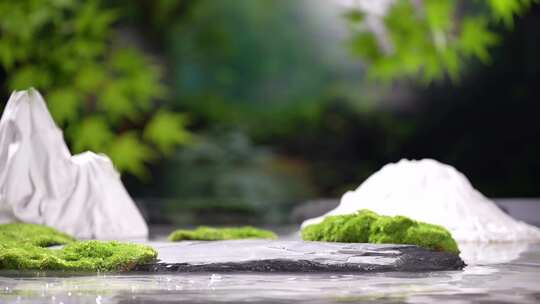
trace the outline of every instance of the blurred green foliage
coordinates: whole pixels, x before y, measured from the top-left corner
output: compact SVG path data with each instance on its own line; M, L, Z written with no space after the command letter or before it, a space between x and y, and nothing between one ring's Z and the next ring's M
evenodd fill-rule
M186 118L163 107L156 111L157 101L164 98L168 92L162 82L162 68L131 43L122 40L122 36L113 26L121 17L121 9L107 8L98 0L22 0L18 1L0 1L0 66L5 71L7 86L2 89L17 90L35 87L44 94L51 112L57 123L69 131L65 133L75 153L88 149L108 154L119 170L128 172L140 177L146 177L145 165L161 153L170 153L174 146L188 142L191 136L186 130Z
M514 16L524 14L535 0L492 0L486 1L430 0L419 1L407 0L396 0L382 18L355 8L344 15L350 23L353 34L350 44L353 53L358 55L368 63L368 74L371 78L387 82L401 78L414 78L427 83L447 77L454 81L458 81L468 59L474 58L486 63L490 62L489 50L501 40L493 28L500 20L508 27L512 27Z
M266 104L269 108L277 104L305 97L306 89L315 89L323 84L328 66L325 62L323 48L310 48L305 46L316 44L312 31L302 20L304 7L290 1L259 1L239 0L232 4L224 1L212 1L204 0L198 2L191 9L189 19L176 21L171 25L169 35L172 39L169 51L174 54L175 74L175 87L182 96L188 97L204 95L208 97L216 96L212 102L219 103L218 98L227 100L235 98L239 104ZM297 20L292 20L291 14L296 16Z
M172 197L177 200L168 214L192 210L200 218L216 218L215 214L233 213L237 216L264 218L270 220L286 217L293 203L319 195L314 187L333 188L338 181L327 182L338 170L317 174L316 169L330 167L336 153L323 153L336 150L333 145L338 138L329 139L321 129L333 124L325 123L327 106L338 96L345 99L354 113L369 111L375 94L367 93L359 79L361 75L360 67L343 46L341 37L328 28L329 24L337 22L342 34L347 34L338 11L325 10L329 4L324 1L299 0L295 1L284 0L262 1L243 0L229 1L198 0L177 2L164 12L159 3L139 1L143 6L132 6L133 25L144 23L153 25L146 29L148 35L157 40L170 64L171 86L173 97L178 106L189 112L195 129L201 131L197 143L179 152L156 175L162 176L155 187L160 190L140 195ZM310 162L312 155L323 156L315 166ZM216 134L213 130L221 128L229 131ZM276 207L269 212L266 207L271 204ZM314 147L321 150L307 152ZM298 143L308 143L303 147Z
M536 0L422 0L396 0L382 20L388 49L381 47L381 37L368 28L366 11L350 10L342 18L343 8L328 0L217 1L213 0L107 0L39 0L0 1L0 81L6 80L2 93L33 86L42 91L57 122L66 130L66 136L74 152L89 149L109 153L118 168L144 178L148 171L157 178L147 183L128 175L124 180L133 196L162 199L160 214L177 222L183 221L177 214L191 212L206 225L225 213L258 221L285 218L294 203L317 196L337 196L354 187L382 165L403 157L434 157L454 165L473 177L470 168L482 173L487 156L500 152L492 163L507 163L509 177L516 165L499 148L502 132L510 139L532 138L536 128L524 125L535 117L505 124L508 104L519 92L522 102L532 99L537 56L532 37L511 36L511 30L519 30L522 17ZM537 194L529 167L531 157L519 167L523 177L503 184ZM415 83L400 81L382 87L364 75L387 82L410 77L432 85L416 87ZM502 114L488 127L478 124L478 117L488 117L496 105ZM160 63L141 52L142 48L153 51ZM448 83L436 96L428 89ZM487 69L476 64L498 62ZM153 163L163 153L171 157ZM482 148L483 141L494 144L488 149ZM495 53L506 43L506 53ZM528 156L537 151L524 146ZM488 172L483 181L495 180ZM447 78L461 83L453 87ZM426 94L419 102L418 90ZM190 142L184 150L175 147ZM187 123L197 137L186 130ZM343 41L352 33L350 44ZM536 112L523 110L522 115Z
M313 195L314 190L307 180L305 168L302 163L295 163L291 160L278 157L268 149L255 145L241 132L218 130L200 135L192 144L180 150L162 166L166 169L161 176L159 183L155 186L160 196L177 198L167 211L173 222L179 212L192 212L196 218L192 221L205 224L219 221L217 213L224 217L228 216L246 220L250 217L262 218L271 222L286 217L291 205ZM222 222L227 223L225 217Z
M347 51L341 43L341 38L328 31L325 11L320 18L318 10L328 5L321 1L300 0L296 1L285 0L265 1L237 0L232 2L223 1L202 0L194 2L185 12L185 17L171 20L161 33L165 50L170 59L173 92L179 103L188 108L193 115L212 122L234 125L252 132L269 132L282 126L274 120L287 121L282 117L300 111L308 115L316 110L318 104L337 92L343 95L358 94L358 79L362 77L359 65L351 64ZM337 18L331 22L343 22ZM265 128L256 128L262 124Z

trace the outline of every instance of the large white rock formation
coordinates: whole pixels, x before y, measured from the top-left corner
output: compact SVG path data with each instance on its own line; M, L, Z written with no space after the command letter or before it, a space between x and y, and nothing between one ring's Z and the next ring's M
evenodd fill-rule
M65 143L62 132L55 124L41 95L34 89L12 93L0 121L0 223L23 222L41 224L53 227L79 238L116 239L145 238L148 233L147 225L133 201L125 189L109 158L105 155L86 152L72 156Z
M341 199L339 206L335 209L320 217L308 220L303 223L302 227L322 221L328 215L350 214L362 209L368 209L384 215L403 215L419 221L441 225L448 229L459 243L474 242L500 242L534 240L540 240L540 229L514 219L502 211L491 201L474 188L466 177L451 166L439 162L431 159L415 160L404 160L394 163L388 164L371 176L354 191L346 192Z

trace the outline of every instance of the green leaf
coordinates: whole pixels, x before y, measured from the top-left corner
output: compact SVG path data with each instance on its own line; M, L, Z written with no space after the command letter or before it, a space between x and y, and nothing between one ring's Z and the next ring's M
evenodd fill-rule
M130 99L126 91L125 85L125 81L116 80L107 85L99 97L98 102L100 109L104 111L109 118L114 121L117 121L123 118L127 118L134 120L138 118L139 112L137 108Z
M106 79L106 72L101 66L97 65L86 65L79 69L75 78L75 86L83 92L88 93L94 93Z
M145 69L147 63L144 58L136 49L132 48L123 48L114 52L111 58L111 64L112 68L122 73L129 74L137 73L140 69Z
M155 144L159 150L165 153L169 153L173 151L174 147L179 144L185 144L191 140L191 134L186 129L187 120L184 115L163 110L159 110L147 125L144 131L144 139Z
M34 66L25 66L18 69L11 74L9 82L9 86L11 90L20 90L27 89L31 87L35 87L37 89L48 89L50 85L52 80L47 70Z
M501 20L509 27L513 27L513 21L514 15L519 15L528 9L533 2L539 2L534 0L489 0L488 3L492 10L493 14L497 19Z
M106 46L105 44L105 40L80 39L79 39L73 41L73 50L76 55L81 61L90 60L99 56L104 52Z
M424 0L427 21L431 29L434 30L448 31L451 27L453 23L452 19L454 12L454 1L450 0Z
M132 105L144 111L148 111L154 99L163 97L166 91L160 80L161 80L162 72L160 68L148 60L143 54L132 48L125 48L114 53L110 60L110 64L113 68L114 73L123 79L124 89Z
M76 90L70 89L58 89L53 91L47 95L47 101L49 109L56 122L59 124L61 124L74 121L78 116L78 111L81 104L81 100Z
M488 29L488 24L486 18L474 17L468 17L463 20L461 35L459 39L459 45L465 56L477 56L482 62L488 63L490 59L488 49L498 43L499 37Z
M165 87L160 83L161 73L149 64L145 68L140 70L126 78L130 81L125 84L129 84L128 88L129 96L138 107L146 111L150 109L153 100L165 96Z
M148 173L145 168L144 164L149 162L154 159L154 153L152 149L146 145L140 140L135 132L129 132L115 138L108 151L108 155L112 160L116 168L120 171L126 171L140 178L146 178Z
M117 18L117 13L111 10L106 10L100 7L100 0L85 0L80 8L76 17L74 24L76 31L88 34L94 37L104 37L106 34L109 27Z
M381 58L382 53L379 49L377 41L375 36L371 33L362 32L356 34L350 42L351 50L353 53L358 55L368 60L373 61Z
M490 28L490 21L493 15L511 25L514 16L524 13L534 3L540 3L540 0L490 0L486 3L491 7L492 13L486 15L485 11L469 10L460 13L459 19L456 15L457 0L427 0L416 2L409 0L395 0L384 18L384 31L376 31L368 26L353 28L354 32L351 47L354 53L366 61L368 65L368 77L388 82L401 77L412 77L427 84L433 81L443 79L447 76L453 81L458 81L463 68L463 60L470 58L477 58L485 63L490 63L489 49L498 43L499 38Z
M78 125L71 128L68 132L73 141L73 150L77 153L87 150L91 150L97 152L103 152L109 150L107 149L114 137L113 133L110 129L104 117L96 115L85 119Z
M357 9L352 9L350 10L344 14L344 16L349 22L354 23L359 23L363 21L365 16L365 14L361 11Z
M4 66L6 70L10 70L14 65L16 60L16 54L13 46L14 42L8 38L3 37L0 41L0 63Z
M155 152L129 132L144 126L129 124L153 110L156 99L164 97L166 90L161 81L163 72L159 66L150 62L150 58L136 48L113 43L113 23L119 18L119 11L111 9L112 5L102 0L23 0L19 1L0 1L0 67L6 74L5 81L9 89L26 89L33 86L44 93L51 112L57 123L68 126L66 137L75 153L89 149L98 152L111 151L120 168L142 176L146 160ZM156 145L166 150L188 136L180 132L184 129L172 126L170 137L150 136L158 139ZM149 133L155 134L160 125L174 125L160 118ZM126 134L117 138L112 129L118 124ZM178 5L175 0L168 1L172 5ZM83 110L86 115L81 122Z
M441 56L442 65L444 66L446 70L448 75L452 81L457 82L459 79L459 74L461 65L461 61L456 51L457 50L455 50L451 48L447 48L440 56Z

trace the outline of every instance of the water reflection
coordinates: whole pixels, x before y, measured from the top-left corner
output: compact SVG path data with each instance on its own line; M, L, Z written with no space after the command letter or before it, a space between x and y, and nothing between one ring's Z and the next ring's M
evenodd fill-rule
M3 273L0 279L0 303L33 303L38 302L57 303L160 303L181 302L185 303L258 302L287 303L293 301L303 303L355 302L392 303L432 303L436 301L451 301L457 303L486 302L506 302L537 303L540 298L540 287L537 283L540 279L540 245L532 244L514 260L496 264L486 263L471 264L462 271L403 273L392 272L356 275L348 274L262 274L258 273L228 274L211 273L203 274L154 274L62 276L58 275L43 277L41 273L36 276L25 274ZM490 250L490 261L505 261L515 255L496 246L481 250Z

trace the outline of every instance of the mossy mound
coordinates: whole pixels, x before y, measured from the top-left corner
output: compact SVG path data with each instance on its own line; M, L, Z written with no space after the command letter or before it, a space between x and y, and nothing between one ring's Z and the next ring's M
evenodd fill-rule
M417 245L429 249L440 251L445 251L459 254L459 250L456 242L452 237L449 231L441 226L415 221L409 218L402 216L383 216L368 210L362 210L356 213L348 215L328 216L320 223L307 226L301 231L302 239L310 241L346 242L353 243L377 243L408 244Z
M219 228L201 226L193 230L177 230L172 232L169 236L169 240L173 241L194 240L200 240L209 241L222 240L245 239L257 238L264 239L277 239L277 235L271 231L256 228L249 226L241 227Z
M14 223L12 224L6 224L0 225L0 244L7 244L28 245L42 247L48 247L50 246L67 244L76 240L68 235L46 226L31 224Z
M76 241L71 237L48 227L38 225L17 223L13 224L0 225L0 269L29 270L93 271L128 271L138 264L152 262L158 254L153 248L142 245L116 242L88 241ZM54 245L66 245L62 248L46 248Z

